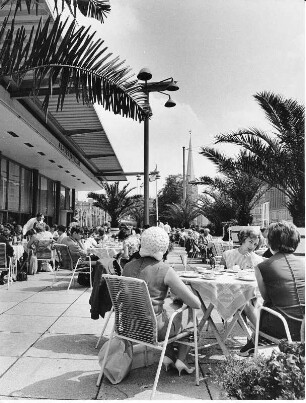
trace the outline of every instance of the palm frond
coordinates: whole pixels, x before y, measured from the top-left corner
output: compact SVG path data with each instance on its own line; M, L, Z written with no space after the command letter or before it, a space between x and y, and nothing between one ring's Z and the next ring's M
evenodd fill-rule
M56 14L60 14L66 6L67 6L72 16L76 19L77 13L77 8L84 16L93 18L103 23L105 19L108 15L111 9L111 7L108 0L54 0L54 10ZM15 16L21 8L22 1L26 4L27 12L30 14L34 8L37 15L39 1L35 0L0 0L0 6L2 10L7 4L11 4L11 8Z
M59 87L57 108L62 110L66 94L75 92L76 98L84 103L92 103L96 102L102 105L106 110L110 110L117 114L140 121L144 119L148 111L147 98L137 80L129 80L130 74L130 68L122 65L117 58L111 59L102 39L94 40L94 34L89 34L89 28L82 27L77 30L75 21L69 23L67 19L64 23L58 15L52 26L50 17L43 26L41 22L35 31L26 41L24 34L24 27L22 26L15 31L14 19L7 31L6 39L2 45L0 52L0 77L6 76L13 77L18 75L20 85L25 74L32 71L34 76L33 85L33 95L39 95L39 90L43 85L48 87L49 95L55 87ZM44 99L43 107L47 110L50 95ZM14 47L14 37L19 38Z

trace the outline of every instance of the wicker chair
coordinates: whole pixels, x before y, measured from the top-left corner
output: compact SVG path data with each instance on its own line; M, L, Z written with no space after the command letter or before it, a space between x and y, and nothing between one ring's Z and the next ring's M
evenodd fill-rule
M198 357L197 338L196 313L193 309L193 327L185 330L174 337L169 338L170 330L174 317L179 313L188 308L186 305L174 312L170 318L165 338L165 340L159 342L157 338L157 323L146 282L142 280L134 278L111 275L104 275L111 298L115 314L115 322L110 337L111 340L114 336L147 346L161 351L161 354L150 399L154 397L156 390L163 360L167 344L175 342L193 346L195 351L195 369L196 384L199 385L199 372ZM97 386L100 385L107 359L110 343L108 343L108 347L105 354L97 382ZM193 333L194 341L186 340L181 340Z
M68 246L63 244L54 244L53 247L55 249L62 266L65 269L71 270L72 272L69 284L67 290L69 290L75 275L75 274L80 273L88 273L89 268L90 280L90 287L92 290L92 268L90 256L89 255L89 260L84 268L84 263L85 263L81 257L78 260L74 266L72 257ZM54 276L52 286L56 278L56 271L54 271Z
M6 254L6 244L4 243L0 243L0 271L8 271L7 278L7 289L9 289L10 283L14 282L13 281L12 276L12 270L13 268L12 264L12 259L13 258L9 257L9 262L8 262Z
M261 331L260 330L260 317L262 311L266 311L273 315L277 316L282 322L284 326L288 342L292 344L292 340L290 332L287 321L283 315L265 306L259 307L255 330L255 340L254 345L255 343L254 358L260 353L266 355L270 355L273 348L277 347L281 340L277 338L271 336ZM268 340L274 344L265 346L258 346L259 340L259 336ZM304 321L296 319L301 323L301 327L305 326L303 322Z

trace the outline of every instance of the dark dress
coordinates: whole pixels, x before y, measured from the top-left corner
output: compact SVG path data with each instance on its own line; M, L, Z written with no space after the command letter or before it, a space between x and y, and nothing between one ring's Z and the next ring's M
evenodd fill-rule
M304 260L302 257L291 254L285 254L279 252L258 265L268 296L264 302L264 305L284 315L288 323L289 329L293 340L300 340L300 334L301 326L305 311L305 273ZM285 329L280 319L272 315L267 312L263 312L260 326L260 330L275 337L280 338L286 337Z
M168 290L168 286L163 282L168 270L174 270L163 262L150 257L143 257L139 259L134 260L126 264L123 270L122 276L138 278L143 280L147 283L150 296L154 311L157 319L158 335L158 340L164 340L170 316L179 306L169 298L167 298ZM178 314L173 321L170 333L170 337L174 336L182 330L182 315Z

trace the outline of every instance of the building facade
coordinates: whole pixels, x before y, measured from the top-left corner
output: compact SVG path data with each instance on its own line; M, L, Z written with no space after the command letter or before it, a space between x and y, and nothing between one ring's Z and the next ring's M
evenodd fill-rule
M0 223L15 222L22 225L39 212L45 215L47 222L68 225L72 218L75 207L76 191L96 191L101 190L102 181L126 180L120 164L110 143L94 105L85 105L81 102L77 102L75 94L67 93L62 110L57 109L57 95L51 96L47 112L43 109L44 96L49 87L43 83L40 89L35 95L31 92L34 74L26 74L20 87L16 85L12 77L0 77ZM24 26L28 36L33 26L38 26L40 19L45 20L52 13L46 1L36 2L37 13L27 14L25 1L21 3L15 19L15 26ZM6 17L11 18L9 3L0 9L0 22L1 26ZM59 83L54 83L54 94L58 89ZM109 172L113 176L108 177L104 172Z

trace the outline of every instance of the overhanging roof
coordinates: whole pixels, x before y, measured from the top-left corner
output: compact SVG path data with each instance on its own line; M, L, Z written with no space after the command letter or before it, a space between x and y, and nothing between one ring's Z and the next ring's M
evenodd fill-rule
M34 98L28 90L31 85L31 75L27 74L26 78L21 87L17 88L11 80L8 90L13 101L19 101L22 106L27 109L38 122L49 130L51 134L63 144L63 153L69 153L81 162L90 173L90 177L96 179L97 186L101 187L101 181L118 181L127 180L122 168L96 111L94 105L83 105L83 103L78 103L74 94L66 94L64 105L62 110L57 111L57 95L50 99L47 117L42 108L42 102L43 98ZM26 30L28 33L32 25L38 23L40 17L48 14L44 4L39 2L38 7L38 15L34 15L34 10L30 17L25 11L16 16L16 25L22 24L26 26ZM9 11L9 4L2 9L0 16L0 24ZM118 176L110 175L104 175L103 172L118 173ZM5 87L9 80L4 80L0 83Z

